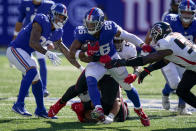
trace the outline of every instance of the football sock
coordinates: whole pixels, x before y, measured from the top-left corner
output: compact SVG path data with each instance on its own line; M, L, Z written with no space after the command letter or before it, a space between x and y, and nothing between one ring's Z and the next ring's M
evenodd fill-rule
M178 107L185 108L185 102L180 96L179 99Z
M31 84L34 78L38 72L36 72L38 71L34 68L31 69L26 72L26 74L22 79L20 88L18 97L17 102L18 103L24 103L24 101L26 94L27 94Z
M133 87L131 90L125 90L126 93L128 98L130 99L128 100L131 100L134 105L134 107L139 108L141 107L141 105L139 97L137 90Z
M100 93L97 86L97 80L93 77L89 76L86 78L88 89L88 91L92 102L94 106L99 105L101 105L100 94Z
M166 83L164 89L163 87L162 94L165 96L169 96L169 94L173 91L175 90L171 88L168 83Z
M62 97L61 102L60 100L61 104L65 103L78 95L79 95L79 94L76 89L75 86L76 85L71 85L73 86L69 87Z
M43 85L43 90L46 90L47 82L47 69L45 59L38 59L39 64L40 68L40 74Z
M37 106L37 109L40 111L45 110L43 99L43 94L42 81L40 80L34 84L32 84L32 91L34 95Z

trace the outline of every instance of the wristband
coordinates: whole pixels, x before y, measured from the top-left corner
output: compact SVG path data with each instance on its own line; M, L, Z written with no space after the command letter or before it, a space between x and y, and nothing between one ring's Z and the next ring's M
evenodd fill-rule
M150 71L145 68L144 67L144 71L146 71L149 75L150 73Z
M86 69L82 66L81 65L78 69L82 72Z
M14 30L14 36L17 36L19 32L18 32Z
M75 54L75 58L78 59L79 59L79 54L81 51L82 50L77 50Z

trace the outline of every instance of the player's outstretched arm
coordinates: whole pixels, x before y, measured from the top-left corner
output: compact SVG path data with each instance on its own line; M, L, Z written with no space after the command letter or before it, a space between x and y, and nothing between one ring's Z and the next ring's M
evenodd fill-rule
M58 48L64 55L70 63L74 66L79 69L82 67L76 59L71 57L70 52L70 51L63 43L61 38L60 40L59 40L56 42L54 42L56 48L57 46Z
M116 59L109 62L105 64L105 67L109 69L116 67L125 66L141 66L151 63L159 61L163 59L164 59L164 57L172 54L173 53L172 50L168 49L166 50L161 50L150 54L146 56L139 57L133 58L127 60L123 59Z

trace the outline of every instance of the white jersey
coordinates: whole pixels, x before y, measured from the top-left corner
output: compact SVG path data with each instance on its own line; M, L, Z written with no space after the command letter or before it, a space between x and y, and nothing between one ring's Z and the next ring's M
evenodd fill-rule
M173 54L165 57L165 59L170 61L178 65L185 67L185 69L191 70L196 72L196 45L194 45L182 35L180 33L174 32L175 33L171 33L166 37L162 39L160 39L157 43L155 47L158 50L162 50L169 49L173 51Z
M123 46L122 50L123 51L119 52L118 53L122 59L128 59L134 57L138 56L137 55L136 46L133 44L129 42L124 41L122 42Z

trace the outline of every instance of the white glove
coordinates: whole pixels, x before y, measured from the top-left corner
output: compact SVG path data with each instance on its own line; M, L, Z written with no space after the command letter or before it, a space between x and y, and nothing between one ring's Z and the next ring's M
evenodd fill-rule
M52 63L53 64L56 66L60 65L61 63L61 59L54 53L50 51L47 51L45 55L47 56L47 57Z
M110 113L108 116L105 116L105 120L102 122L105 124L111 124L114 120L112 115L111 117Z

